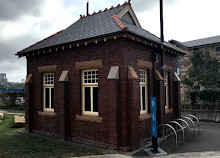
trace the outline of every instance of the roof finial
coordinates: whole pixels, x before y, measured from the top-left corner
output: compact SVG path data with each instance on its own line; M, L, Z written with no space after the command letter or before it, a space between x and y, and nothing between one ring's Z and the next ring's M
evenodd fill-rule
M87 17L89 13L89 0L87 0L87 15L86 13Z

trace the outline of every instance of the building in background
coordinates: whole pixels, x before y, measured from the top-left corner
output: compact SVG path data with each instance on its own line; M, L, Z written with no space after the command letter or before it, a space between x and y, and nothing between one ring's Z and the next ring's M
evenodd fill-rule
M181 56L180 59L180 77L183 78L186 76L186 73L189 68L190 68L191 64L189 58L195 50L196 51L200 50L203 51L209 51L211 56L212 56L220 60L220 36L214 36L212 37L205 38L189 41L185 42L181 42L174 40L168 41L172 44L184 50L185 50L186 54L185 56ZM187 88L184 84L181 84L181 103L184 104L188 104L189 102L189 101L186 96L186 92Z
M7 83L6 73L0 73L0 83Z

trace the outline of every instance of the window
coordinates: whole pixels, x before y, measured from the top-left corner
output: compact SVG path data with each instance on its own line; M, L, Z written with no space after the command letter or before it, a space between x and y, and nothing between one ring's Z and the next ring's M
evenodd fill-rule
M45 73L43 77L43 90L44 96L43 94L44 98L43 96L44 100L43 98L44 110L47 111L54 111L54 73Z
M83 111L82 113L86 115L93 115L98 116L98 70L86 70L82 71L82 81L83 101L82 100L83 106Z
M164 72L164 83L165 97L165 109L169 109L169 79L168 72Z
M145 70L139 70L139 77L140 93L140 114L147 113L148 111L148 95L147 80L147 71Z
M219 52L220 52L220 47L216 47L216 51Z

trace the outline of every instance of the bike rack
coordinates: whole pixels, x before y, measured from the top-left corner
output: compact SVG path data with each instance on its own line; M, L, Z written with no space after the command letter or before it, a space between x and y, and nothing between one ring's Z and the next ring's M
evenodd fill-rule
M177 150L177 134L175 130L171 125L167 124L162 124L158 126L157 129L158 129L163 126L168 127L174 131L175 137L176 138L175 141L176 139L175 147ZM164 136L164 131L163 133L163 138Z
M184 129L181 125L181 124L176 121L170 121L170 123L173 123L177 125L181 128L183 136L183 143L184 141ZM176 131L177 131L177 130L176 129Z
M171 130L173 130L173 131L175 135L175 149L177 149L178 141L178 132L181 131L182 131L183 139L183 143L185 140L185 128L188 128L189 142L190 140L190 132L193 128L193 132L195 132L195 123L193 122L196 120L197 121L198 125L198 133L200 133L200 124L199 119L195 116L191 114L189 115L181 117L183 118L178 118L174 120L164 124L159 125L157 128L158 129L163 126L166 127L168 127L170 131L170 134L165 136L167 137L171 136L173 133L171 133ZM164 139L164 135L165 135L164 132L165 128L163 128L163 141ZM184 126L178 122L182 122L187 126ZM190 122L193 126L191 129L189 123ZM170 124L175 124L176 126L176 130L174 125L174 127ZM177 127L178 125L180 128L179 130ZM195 119L194 121L193 120L194 119ZM188 123L187 121L188 119Z
M190 127L188 123L184 120L180 118L176 119L175 120L184 122L187 126L188 128L189 139L190 141Z
M191 114L187 116L194 118L198 123L198 133L200 133L200 124L199 119L195 116Z
M192 119L188 117L183 117L183 118L188 120L192 123L193 127L194 132L195 130L195 125ZM193 132L193 134L194 134L194 133Z

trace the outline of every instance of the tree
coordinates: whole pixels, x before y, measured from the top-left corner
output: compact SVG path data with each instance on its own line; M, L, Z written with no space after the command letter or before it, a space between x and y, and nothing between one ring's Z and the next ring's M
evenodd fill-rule
M190 61L192 65L188 70L187 73L187 77L183 79L184 84L185 84L188 86L189 90L195 91L196 90L220 90L220 62L215 58L211 57L209 52L207 50L206 52L202 51L195 51L191 57L190 56Z
M190 58L191 66L188 70L187 72L187 76L183 79L183 83L187 85L188 88L187 93L191 100L192 106L194 109L196 104L199 101L204 103L209 106L207 108L216 110L219 108L220 96L220 63L216 58L212 57L208 51L195 51L191 57Z

